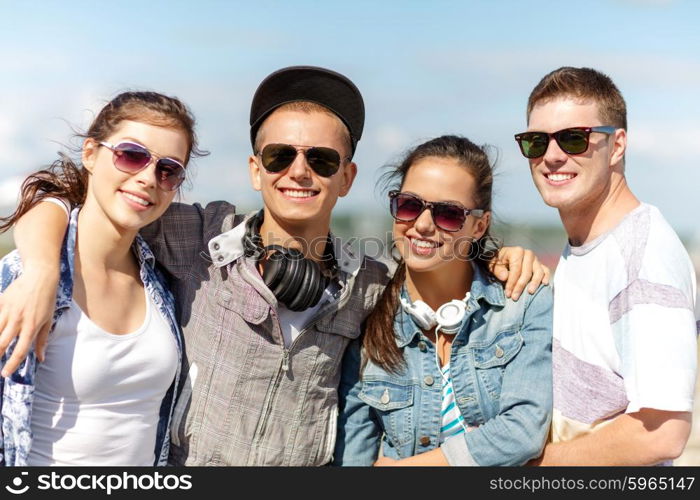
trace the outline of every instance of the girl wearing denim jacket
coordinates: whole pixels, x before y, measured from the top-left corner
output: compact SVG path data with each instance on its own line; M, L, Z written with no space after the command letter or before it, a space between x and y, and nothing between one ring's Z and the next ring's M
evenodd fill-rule
M47 330L48 342L45 353L31 351L15 371L5 365L30 347L16 340L0 360L9 376L0 380L0 465L124 465L139 466L166 465L169 448L169 427L176 399L183 352L183 341L175 314L175 302L156 266L154 256L137 231L160 217L171 203L186 175L185 169L191 155L198 154L193 116L179 100L153 92L124 92L105 105L83 137L81 165L64 156L47 169L30 176L22 187L20 206L12 216L0 220L0 231L9 227L37 200L50 198L55 204L69 203L74 206L61 252L53 321ZM23 264L17 250L0 259L0 310L17 286L34 279L36 270ZM56 228L45 227L47 239Z
M367 319L363 336L349 347L345 357L340 392L340 416L334 463L345 465L521 465L540 454L548 431L552 400L551 368L552 292L546 284L517 301L506 298L501 284L489 272L487 264L493 253L489 231L491 217L492 167L485 151L464 137L442 136L416 147L388 177L398 188L390 193L394 243L399 254L397 271L372 314Z

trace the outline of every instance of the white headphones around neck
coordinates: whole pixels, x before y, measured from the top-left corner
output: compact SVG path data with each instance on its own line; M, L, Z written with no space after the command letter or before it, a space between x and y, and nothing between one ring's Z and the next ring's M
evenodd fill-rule
M445 384L449 382L439 362L437 343L440 330L445 334L451 335L455 334L461 330L466 314L467 302L471 296L469 290L462 300L454 299L440 306L436 312L425 302L418 300L412 303L404 297L401 297L401 304L404 311L412 316L418 325L424 330L429 330L437 326L435 334L436 335L435 348L435 362L438 370ZM466 434L469 430L463 419L459 421Z
M460 330L466 314L466 304L470 296L468 291L463 300L459 300L455 299L442 305L435 311L426 303L420 300L413 302L401 296L401 303L403 310L412 316L420 328L427 331L437 326L439 330L446 334L455 334Z

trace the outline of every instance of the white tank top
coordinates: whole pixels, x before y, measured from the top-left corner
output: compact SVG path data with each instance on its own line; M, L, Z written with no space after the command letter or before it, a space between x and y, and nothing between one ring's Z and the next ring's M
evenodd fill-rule
M155 461L155 444L161 403L175 376L178 360L176 343L168 326L146 292L146 313L144 322L138 330L127 334L117 335L105 331L93 323L73 300L69 309L62 314L49 338L45 362L38 365L31 423L33 439L27 464L34 466L57 465L115 465L152 466Z

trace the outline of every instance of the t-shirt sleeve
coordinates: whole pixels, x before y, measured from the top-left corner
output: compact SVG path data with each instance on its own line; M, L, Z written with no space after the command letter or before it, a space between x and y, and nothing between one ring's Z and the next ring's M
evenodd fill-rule
M646 280L642 276L629 284L614 300L611 307L611 320L618 319L612 325L618 350L621 355L621 370L629 403L626 412L631 413L646 408L669 411L692 411L697 363L697 327L694 312L695 295L694 290L695 278L693 274L689 279L672 284Z
M42 201L54 204L62 208L68 218L70 218L70 203L66 199L58 197L48 196L40 200Z

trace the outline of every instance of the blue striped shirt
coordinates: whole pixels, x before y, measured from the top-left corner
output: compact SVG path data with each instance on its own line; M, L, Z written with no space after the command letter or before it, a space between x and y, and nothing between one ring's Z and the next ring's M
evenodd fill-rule
M442 425L440 431L440 443L451 437L465 432L464 419L459 409L456 404L455 399L452 381L450 374L450 364L448 363L441 369L443 376L442 398L441 419Z

